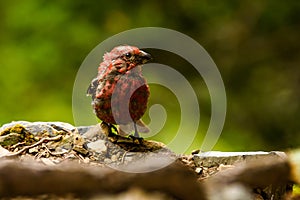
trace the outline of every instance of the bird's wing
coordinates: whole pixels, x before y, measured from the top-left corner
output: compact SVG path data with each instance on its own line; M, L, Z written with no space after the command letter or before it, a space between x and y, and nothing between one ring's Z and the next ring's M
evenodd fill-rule
M90 84L87 90L87 94L88 96L92 96L93 100L96 94L96 91L99 83L98 80L98 78L94 78Z

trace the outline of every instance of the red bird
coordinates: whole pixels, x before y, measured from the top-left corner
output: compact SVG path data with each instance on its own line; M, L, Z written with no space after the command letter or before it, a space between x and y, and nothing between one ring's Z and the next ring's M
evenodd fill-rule
M94 111L98 118L110 128L114 128L113 124L119 125L119 132L121 135L128 134L134 130L134 136L139 137L138 132L148 132L149 130L147 126L142 122L141 118L144 114L147 108L147 104L150 92L145 79L142 75L141 66L152 59L151 55L133 46L117 46L108 53L105 53L103 57L103 61L98 68L98 75L91 83L86 94L92 96L92 104Z

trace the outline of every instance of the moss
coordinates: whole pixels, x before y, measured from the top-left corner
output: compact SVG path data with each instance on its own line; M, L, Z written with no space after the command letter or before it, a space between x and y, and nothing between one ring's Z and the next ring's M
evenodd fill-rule
M23 136L18 133L10 133L8 134L7 134L3 136L0 137L0 145L4 147L8 147L12 145L16 144L22 141L22 137L20 136Z
M2 136L12 133L23 134L25 132L25 128L24 126L20 124L18 124L14 125L13 127L11 127L4 129L1 133L0 131L0 136Z
M24 126L20 124L17 124L13 126L5 129L1 132L0 133L0 145L2 145L4 147L8 147L10 146L18 143L24 141L25 141L26 146L27 145L31 144L36 141L35 140L33 136L30 132L28 132Z

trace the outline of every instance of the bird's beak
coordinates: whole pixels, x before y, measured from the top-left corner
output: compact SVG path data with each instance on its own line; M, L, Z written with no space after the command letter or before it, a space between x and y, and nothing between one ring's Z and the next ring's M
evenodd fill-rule
M144 64L151 60L152 58L152 56L150 54L143 51L140 51L139 56L140 59L142 64Z

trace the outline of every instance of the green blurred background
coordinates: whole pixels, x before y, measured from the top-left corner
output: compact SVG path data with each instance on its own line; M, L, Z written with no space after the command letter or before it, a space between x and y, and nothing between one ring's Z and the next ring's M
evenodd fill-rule
M15 120L44 121L62 121L73 123L72 108L72 89L76 73L85 57L94 47L107 38L122 31L138 27L155 26L173 29L188 35L201 44L209 53L219 68L226 88L228 104L227 118L223 132L214 150L286 150L300 145L300 89L300 1L261 0L227 1L158 0L150 1L80 1L38 0L16 1L0 1L0 88L1 92L0 107L0 125ZM206 90L199 95L201 111L201 123L199 132L206 132L210 116L210 101ZM174 110L168 116L174 117L176 123L167 126L164 137L172 134L179 118ZM167 63L169 58L175 66L177 60L170 55L153 55L159 58L164 58ZM191 82L197 79L187 67L186 74ZM199 147L202 138L198 137L190 149ZM177 57L179 65L184 63ZM166 99L162 104L170 105ZM151 101L158 97L153 96Z

